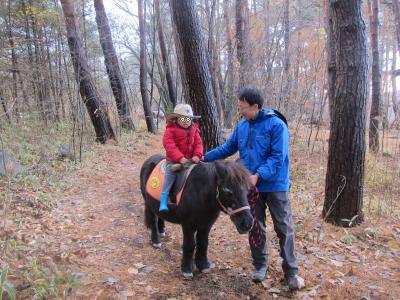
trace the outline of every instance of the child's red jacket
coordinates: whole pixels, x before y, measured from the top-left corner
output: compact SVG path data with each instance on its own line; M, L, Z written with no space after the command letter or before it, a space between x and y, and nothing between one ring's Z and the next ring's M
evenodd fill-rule
M199 128L198 124L193 124L187 129L181 127L173 122L168 122L163 138L163 144L166 151L166 159L172 162L177 163L184 157L188 159L192 158L194 156L201 158L203 155L203 144L199 132Z

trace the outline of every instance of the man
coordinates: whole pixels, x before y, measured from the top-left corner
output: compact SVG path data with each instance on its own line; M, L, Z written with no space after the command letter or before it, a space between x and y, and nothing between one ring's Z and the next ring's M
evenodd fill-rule
M295 245L294 234L292 226L292 218L291 205L288 197L289 185L289 134L287 124L272 110L262 110L264 100L259 91L251 88L245 88L240 91L238 103L239 111L245 120L240 121L226 143L204 154L204 161L212 161L225 158L239 151L241 163L250 171L250 183L259 190L259 197L255 204L255 212L257 223L250 232L249 239L253 262L255 269L252 275L253 282L260 282L265 278L268 267L268 258L266 244L265 211L268 206L280 244L280 254L283 259L282 266L290 291L298 290L304 286L304 280L298 276L298 269L294 252Z

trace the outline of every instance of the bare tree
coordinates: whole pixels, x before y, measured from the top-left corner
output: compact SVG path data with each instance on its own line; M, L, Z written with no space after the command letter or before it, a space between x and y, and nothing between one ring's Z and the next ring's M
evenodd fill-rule
M69 0L60 0L65 18L70 53L74 68L76 80L79 86L82 100L85 104L95 130L97 139L98 142L105 143L108 139L112 139L115 137L109 118L95 86L91 75L89 69L76 19L74 13L73 1Z
M397 87L395 71L396 71L397 57L397 46L396 39L393 39L393 44L392 51L393 55L391 71L392 71L391 77L392 89L392 103L393 107L394 117L395 118L393 124L394 126L398 126L399 122L399 110L397 100Z
M112 90L115 100L121 126L130 130L134 130L135 128L131 118L128 97L125 84L124 84L112 38L108 20L105 10L103 0L95 0L94 5L96 13L96 21L100 37L100 41L104 56L106 68Z
M158 36L161 53L165 75L168 91L169 99L173 107L177 104L176 101L176 94L172 78L172 74L169 61L167 50L165 43L163 25L161 18L160 7L160 1L158 0L154 0L155 10L157 22Z
M346 226L351 226L362 222L363 218L362 210L364 177L365 157L366 148L365 143L366 113L368 68L366 26L362 15L361 0L337 0L329 2L328 9L329 23L328 27L329 65L328 69L329 81L329 97L331 113L331 127L329 139L328 164L327 168L323 217L329 222ZM352 30L348 30L350 23Z
M248 0L236 0L236 36L237 52L237 56L239 63L239 89L245 86L250 82L253 81L249 78L250 74L249 70L250 66L248 49L249 45L249 35L248 12Z
M291 64L290 55L290 29L289 6L289 0L285 0L284 7L284 17L283 21L284 31L284 67L283 90L280 97L282 97L279 105L283 104L285 112L287 112L290 98L291 94L291 79L290 68Z
M156 132L156 127L153 120L147 87L147 76L146 53L146 38L144 14L144 9L143 0L138 0L138 10L139 24L140 46L140 87L142 98L143 106L146 122L147 128L149 132L154 133Z
M213 96L210 71L207 59L205 46L201 35L200 24L196 13L194 0L170 0L171 12L176 32L175 38L177 51L180 62L181 75L186 99L193 107L195 112L204 116L200 121L201 127L201 133L204 143L205 149L208 150L216 147L220 142L220 123L215 102Z
M15 50L14 39L12 31L11 16L11 1L9 0L8 3L8 20L7 24L8 30L8 36L10 47L11 54L12 70L11 69L13 79L12 90L13 105L15 108L15 114L18 122L19 116L19 107L18 103L17 86L17 80L18 64Z
M398 51L400 51L400 7L399 0L392 0L392 6L395 19L395 24L397 41L398 45Z
M224 123L226 128L231 128L233 124L232 124L234 113L233 109L234 89L234 65L233 61L234 57L233 58L234 51L232 43L231 20L229 12L230 5L229 4L230 0L224 0L223 6L226 34L226 40L227 58L226 65L227 63L226 72L226 89L224 105L224 113L225 121Z
M381 110L381 67L380 62L379 39L379 4L378 0L369 0L368 2L370 18L370 32L371 40L372 62L372 101L370 114L369 133L369 147L372 152L377 153L379 152L379 129L381 122L382 115Z
M218 114L221 119L222 115L222 111L221 98L220 87L218 79L218 55L219 51L216 47L216 43L218 35L218 32L215 32L216 22L216 14L218 10L218 3L216 0L212 0L211 7L209 1L210 0L205 0L206 12L207 17L208 21L208 59L209 67L211 75L211 81L213 90L214 98L216 103Z

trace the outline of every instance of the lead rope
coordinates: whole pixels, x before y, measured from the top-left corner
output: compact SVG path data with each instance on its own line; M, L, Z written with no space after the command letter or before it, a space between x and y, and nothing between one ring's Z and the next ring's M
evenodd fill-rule
M261 249L263 245L263 240L262 242L260 231L261 233L260 226L260 225L257 219L256 211L257 201L258 201L259 195L258 189L254 186L249 190L248 197L248 201L250 205L252 215L254 220L253 225L249 233L249 242L252 249Z

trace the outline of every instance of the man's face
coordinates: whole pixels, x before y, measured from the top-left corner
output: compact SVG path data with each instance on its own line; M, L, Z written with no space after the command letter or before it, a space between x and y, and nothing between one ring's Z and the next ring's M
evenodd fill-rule
M244 118L248 120L253 119L257 114L259 109L257 104L250 105L245 99L243 100L238 99L238 106L239 112Z

